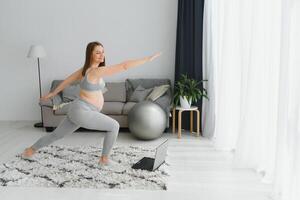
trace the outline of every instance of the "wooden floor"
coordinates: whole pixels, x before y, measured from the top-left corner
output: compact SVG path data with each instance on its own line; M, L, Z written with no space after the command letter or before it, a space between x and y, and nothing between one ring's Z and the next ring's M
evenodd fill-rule
M69 199L75 200L80 199L84 200L93 199L122 199L144 199L174 199L229 200L265 200L270 199L271 186L261 183L259 175L252 170L244 169L235 169L232 164L232 154L229 152L219 152L214 149L211 141L201 137L196 137L183 130L181 139L177 139L177 137L171 133L164 133L162 138L152 141L139 141L126 132L120 132L117 141L116 145L142 145L149 146L154 148L166 138L170 138L167 161L171 164L169 172L171 175L168 181L168 191L119 190L74 189L39 188L0 187L0 200L25 199L54 199L56 200ZM0 122L0 164L6 162L18 153L22 152L24 148L30 145L43 135L48 134L41 129L32 128L33 122L27 121L20 121L16 122ZM103 140L104 132L84 132L77 132L55 143L57 144L74 145L101 145Z

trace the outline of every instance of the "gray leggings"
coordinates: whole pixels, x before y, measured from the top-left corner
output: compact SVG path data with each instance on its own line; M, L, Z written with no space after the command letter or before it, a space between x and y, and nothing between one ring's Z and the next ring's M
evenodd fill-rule
M115 142L118 135L119 129L119 123L114 119L100 112L100 110L95 106L87 102L80 98L76 98L71 104L67 113L67 116L63 119L55 130L50 134L48 134L38 140L32 147L37 150L52 143L53 142L64 137L65 135L70 134L77 130L80 126L81 127L94 130L106 130L107 132L104 139L103 145L102 156L108 156Z

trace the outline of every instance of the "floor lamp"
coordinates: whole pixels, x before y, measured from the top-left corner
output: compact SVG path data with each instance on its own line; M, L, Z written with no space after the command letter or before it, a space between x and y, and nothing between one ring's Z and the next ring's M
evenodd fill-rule
M40 70L40 58L46 57L46 53L44 49L41 45L32 45L29 50L27 57L30 58L37 58L38 64L38 70L39 82L40 98L42 97L41 85ZM43 124L43 117L42 112L42 108L40 105L41 113L41 118L42 122L37 122L39 123L34 124L34 127L44 127Z

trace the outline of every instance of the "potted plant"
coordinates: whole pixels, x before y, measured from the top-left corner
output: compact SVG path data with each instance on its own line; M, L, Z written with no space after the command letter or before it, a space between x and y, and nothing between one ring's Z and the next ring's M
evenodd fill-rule
M175 106L179 105L179 101L180 102L180 106L184 108L190 108L192 103L196 102L203 97L207 98L208 100L207 92L205 88L201 89L199 89L199 84L204 81L208 81L207 80L203 80L199 81L195 80L196 79L188 78L186 74L181 74L181 75L179 79L174 85L174 102Z

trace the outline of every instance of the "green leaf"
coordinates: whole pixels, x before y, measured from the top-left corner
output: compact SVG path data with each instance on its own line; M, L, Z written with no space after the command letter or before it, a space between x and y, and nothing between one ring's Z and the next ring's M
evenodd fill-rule
M201 80L199 81L195 79L190 78L185 74L181 74L178 81L174 84L174 103L175 101L177 105L178 104L180 96L185 96L193 102L196 102L203 97L208 99L207 92L208 91L204 88L200 88L200 83L208 80Z

